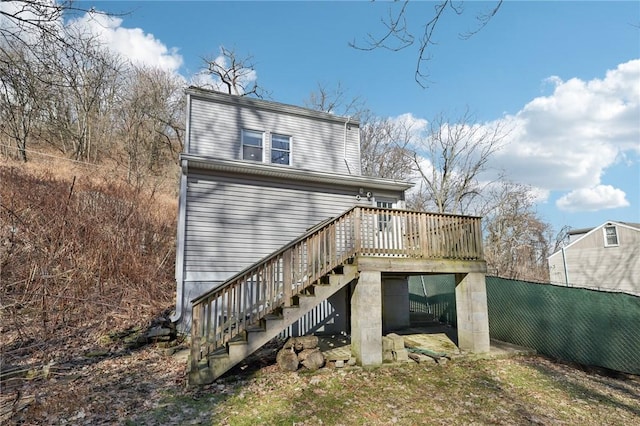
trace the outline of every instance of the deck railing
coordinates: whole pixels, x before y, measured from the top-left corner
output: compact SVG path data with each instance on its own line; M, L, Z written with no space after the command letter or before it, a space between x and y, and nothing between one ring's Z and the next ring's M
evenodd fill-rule
M243 333L250 327L277 309L291 305L292 298L356 255L404 258L483 260L480 217L473 217L408 211L378 208L354 207L339 217L325 221L274 253L234 276L218 287L192 301L192 361L195 365L209 354Z

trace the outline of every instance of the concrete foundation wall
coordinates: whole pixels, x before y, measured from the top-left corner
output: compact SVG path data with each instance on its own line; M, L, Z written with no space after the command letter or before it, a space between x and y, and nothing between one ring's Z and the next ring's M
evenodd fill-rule
M458 345L461 350L476 353L482 353L489 352L490 346L487 300L485 277L484 273L455 274L456 286L456 304L458 336Z
M353 289L351 300L352 313L351 318L351 351L359 365L366 366L378 365L382 363L382 296L381 273L374 271L362 271Z

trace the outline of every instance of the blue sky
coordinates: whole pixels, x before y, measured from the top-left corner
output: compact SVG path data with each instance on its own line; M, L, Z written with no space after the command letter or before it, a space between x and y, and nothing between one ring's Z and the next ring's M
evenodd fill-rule
M235 50L240 56L253 55L258 83L269 91L274 101L300 105L319 82L331 88L339 82L352 96L361 96L376 115L408 118L422 124L439 113L457 115L468 107L482 124L503 121L513 127L508 146L493 159L492 168L506 172L511 179L539 189L538 213L557 230L565 224L575 228L596 226L609 219L640 223L640 2L536 2L506 1L494 19L470 40L461 40L457 34L474 29L476 13L489 10L494 2L464 2L465 12L460 16L450 13L441 20L435 38L438 43L431 51L429 87L423 90L414 80L417 50L412 46L398 53L385 50L357 51L347 45L351 41L363 44L368 33L376 36L384 31L380 20L400 5L383 2L219 2L197 1L81 2L109 12L129 12L101 28L103 39L117 51L133 59L173 70L189 80L202 67L202 56L217 57L220 44ZM433 2L411 2L408 7L408 28L419 34L426 17L433 16Z

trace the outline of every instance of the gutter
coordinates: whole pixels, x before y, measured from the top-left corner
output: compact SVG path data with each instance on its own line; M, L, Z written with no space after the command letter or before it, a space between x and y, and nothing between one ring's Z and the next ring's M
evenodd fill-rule
M306 182L312 182L382 190L407 190L415 185L411 182L354 175L322 172L313 170L297 169L286 166L266 164L239 160L225 160L189 154L181 154L180 159L187 164L189 170L197 169L255 176L261 176Z

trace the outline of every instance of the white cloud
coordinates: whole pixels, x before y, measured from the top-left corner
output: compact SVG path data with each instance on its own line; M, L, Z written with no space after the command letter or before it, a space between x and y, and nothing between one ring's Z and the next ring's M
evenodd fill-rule
M585 81L575 78L563 81L557 77L550 77L547 81L555 86L552 95L535 98L515 115L503 118L513 130L509 137L509 143L494 158L494 166L505 171L512 179L546 190L572 191L584 188L595 188L600 185L603 174L607 168L624 159L627 152L640 152L640 58L620 65L615 70L609 70L604 78Z
M569 211L596 210L628 206L626 195L622 190L615 188L615 182L602 182L607 169L617 164L629 165L640 155L640 59L633 59L606 72L604 78L586 81L576 78L565 81L554 75L544 80L554 88L551 94L533 99L514 115L508 115L484 125L487 129L499 126L510 131L502 148L490 158L490 171L481 176L482 180L491 181L503 174L510 180L531 186L539 203L546 202L552 191L567 193L555 203L558 208ZM428 123L409 114L405 114L395 119L415 124L423 131Z
M68 23L79 29L88 31L94 35L112 51L123 56L136 64L156 67L176 73L182 64L183 60L177 48L169 48L151 34L146 34L141 28L128 28L122 27L122 19L93 13L88 13Z
M403 128L409 130L413 135L417 137L423 132L427 129L428 123L426 119L416 117L411 113L406 113L395 117L391 117L390 120L393 124L397 124Z
M596 211L604 209L609 209L629 206L629 202L627 201L625 192L610 185L599 185L589 188L581 188L570 192L556 201L556 206L561 210L572 212L583 211Z

